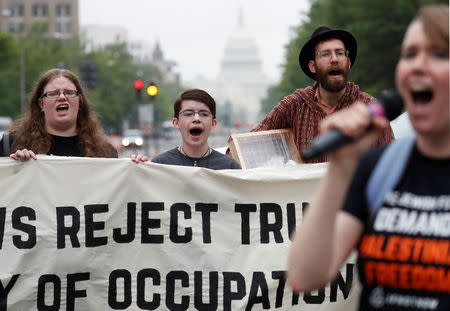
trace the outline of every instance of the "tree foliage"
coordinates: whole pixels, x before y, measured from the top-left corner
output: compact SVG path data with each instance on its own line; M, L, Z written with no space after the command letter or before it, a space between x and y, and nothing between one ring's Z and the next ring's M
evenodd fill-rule
M84 46L77 40L67 42L46 36L42 31L46 27L36 27L15 38L8 33L0 33L0 94L0 115L16 118L21 115L21 76L24 80L25 96L27 104L34 85L43 73L50 69L58 67L68 69L80 76L80 64L87 61L94 64L96 68L96 88L88 91L88 96L90 103L99 116L105 127L110 132L120 133L123 119L127 118L141 104L150 103L149 98L143 94L142 101L137 101L133 84L136 79L142 79L147 86L150 81L157 83L159 88L158 95L153 103L160 108L162 118L171 118L172 112L172 105L176 97L181 93L182 87L175 83L164 83L161 74L156 67L150 63L136 64L127 50L126 44L115 44L107 46L100 50L85 52Z
M404 33L409 23L423 4L448 4L448 0L355 0L311 0L310 10L302 18L302 24L294 28L295 35L286 47L286 58L283 67L281 82L269 89L267 98L263 101L262 108L264 112L270 111L282 97L291 93L296 89L305 87L315 82L304 74L299 66L298 57L301 48L318 26L326 26L336 29L342 29L348 31L354 35L358 44L358 51L356 61L350 72L349 80L358 84L362 90L376 96L384 89L395 88L394 75L395 67L399 57L401 44Z
M19 61L20 51L14 39L9 35L5 33L0 33L0 110L0 115L9 116L15 116L17 113L16 108L20 106L20 99L18 91L19 87Z

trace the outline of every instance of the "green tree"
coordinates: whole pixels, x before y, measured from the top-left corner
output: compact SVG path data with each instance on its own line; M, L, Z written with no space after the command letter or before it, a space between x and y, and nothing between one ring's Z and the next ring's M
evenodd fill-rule
M171 82L167 82L159 85L159 90L157 95L154 101L155 106L159 109L160 113L160 121L168 120L173 118L173 104L175 101L186 89L177 83Z
M261 110L262 114L267 114L271 111L274 106L274 103L276 103L283 97L283 93L280 89L279 85L275 85L268 88L267 96L261 101Z
M88 91L88 97L92 106L99 116L107 130L116 133L121 131L122 120L128 117L130 113L136 110L139 104L150 103L149 96L143 94L141 103L137 101L133 84L136 79L141 78L147 85L151 80L157 83L160 91L154 102L160 109L164 118L171 118L171 108L175 99L184 89L176 83L161 83L162 77L157 68L150 63L136 64L127 50L126 44L113 44L96 51L86 53L83 45L77 40L66 42L46 36L42 31L46 27L36 27L16 37L6 33L0 33L0 91L2 95L0 99L0 114L17 118L21 113L21 69L23 69L23 77L25 81L26 102L28 102L32 88L41 75L48 70L59 66L66 68L79 75L81 63L88 61L96 65L96 88Z
M296 89L311 85L314 81L308 78L301 70L299 66L298 57L301 48L318 26L326 26L336 29L343 29L353 33L358 43L358 52L354 67L350 71L349 80L358 84L362 90L376 96L384 89L395 88L394 77L395 66L398 60L403 35L408 25L421 6L425 4L448 4L447 0L413 0L409 1L399 0L344 0L340 1L328 0L311 0L310 10L302 17L302 24L294 28L296 34L286 47L286 58L283 67L281 82L270 90L262 108L266 112L270 106L274 107L282 97L291 93Z
M20 111L20 99L18 90L20 86L19 81L19 62L20 52L16 42L12 36L6 33L0 33L0 111L0 115L7 116L16 116Z
M132 58L126 50L126 44L117 44L107 46L102 49L87 54L83 56L83 61L93 63L96 68L96 89L88 90L88 94L90 102L95 111L99 114L104 125L108 131L116 132L120 129L122 120L130 110L134 109L138 105L135 101L135 93L133 85L136 75L132 62Z
M0 33L0 54L2 61L0 68L0 89L2 96L0 99L0 113L13 117L18 117L21 113L21 94L23 93L26 105L32 89L38 78L48 69L57 67L59 63L69 63L69 60L75 60L79 57L80 51L77 41L67 42L65 43L58 39L49 37L44 33L45 27L45 23L29 27L22 33L14 37L5 33ZM20 83L23 78L23 85Z

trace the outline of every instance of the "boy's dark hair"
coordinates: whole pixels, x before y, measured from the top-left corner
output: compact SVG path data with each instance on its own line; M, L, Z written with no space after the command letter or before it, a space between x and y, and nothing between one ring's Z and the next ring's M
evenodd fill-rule
M176 100L174 103L174 117L178 119L181 106L182 102L186 100L192 100L197 101L203 103L208 106L210 111L212 114L214 120L216 117L216 105L215 101L206 91L199 89L189 89L181 94Z

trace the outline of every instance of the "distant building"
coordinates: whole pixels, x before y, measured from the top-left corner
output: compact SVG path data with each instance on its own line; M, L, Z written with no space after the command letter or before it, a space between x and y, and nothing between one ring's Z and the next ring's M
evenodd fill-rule
M149 43L142 41L130 41L132 42L128 42L128 48L133 58L134 62L139 63L148 63L152 62L152 47Z
M149 63L155 66L159 71L164 81L157 81L160 82L175 82L179 83L180 79L180 75L175 70L177 63L174 61L165 59L163 50L162 49L159 40L152 46L146 42L140 41L135 41L128 44L128 49L133 58L135 63Z
M180 79L179 74L175 73L173 69L178 64L174 61L166 60L163 53L162 49L161 49L159 41L157 41L154 47L152 54L151 63L156 66L162 75L165 82L179 82Z
M35 29L39 27L39 30L53 37L65 40L70 40L78 37L79 24L78 9L78 0L0 0L0 31L7 32L14 34L18 34L23 33L29 29Z
M260 114L261 100L265 97L270 82L262 69L262 63L256 41L247 31L244 26L242 12L239 17L237 27L227 40L225 46L219 74L214 81L208 81L203 78L199 78L189 83L194 87L206 88L212 95L219 105L224 105L228 114L230 109L226 107L231 107L233 118L237 118L244 122L254 124L260 120L259 112Z
M117 26L91 25L86 25L81 27L81 36L82 40L86 45L88 51L103 49L106 45L126 43L128 52L132 55L134 63L149 63L158 68L164 80L159 82L172 82L179 81L179 75L173 71L177 62L166 60L165 57L158 40L154 46L152 46L146 42L140 41L131 41L128 36L128 33L125 27Z
M128 40L128 33L126 28L118 26L110 26L90 25L86 25L81 27L80 36L82 40L86 46L87 51L98 50L103 48L107 45L114 44L126 43Z

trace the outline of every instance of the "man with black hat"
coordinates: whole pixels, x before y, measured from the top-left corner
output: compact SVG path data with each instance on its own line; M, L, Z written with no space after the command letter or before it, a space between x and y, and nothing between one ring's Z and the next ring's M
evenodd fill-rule
M304 45L299 56L300 66L305 74L316 81L313 86L309 86L303 89L298 89L292 94L285 97L266 117L253 131L257 131L288 128L292 129L296 146L299 151L309 146L313 139L319 135L319 122L330 114L356 102L361 102L368 104L376 99L361 90L356 84L347 81L349 70L355 63L357 52L357 44L355 38L349 32L342 30L335 30L323 26L316 29L309 40ZM387 143L394 139L393 131L389 128L378 142L379 145ZM327 161L326 156L322 156L307 162L314 163Z

